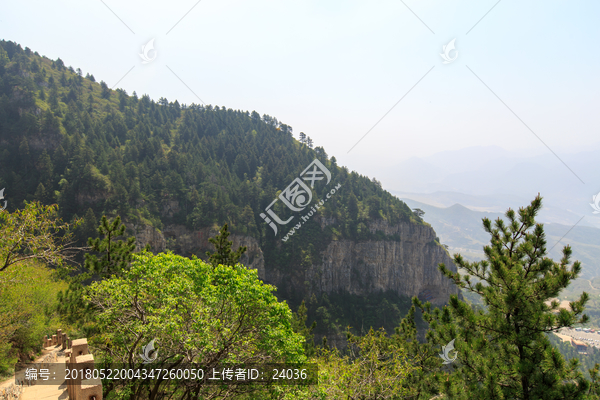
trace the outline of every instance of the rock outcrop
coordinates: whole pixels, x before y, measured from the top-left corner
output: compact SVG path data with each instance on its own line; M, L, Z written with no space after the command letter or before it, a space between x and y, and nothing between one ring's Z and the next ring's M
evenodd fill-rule
M166 249L166 241L163 234L151 226L143 224L135 224L127 222L124 222L127 230L126 235L134 235L136 238L136 245L135 252L139 251L147 245L145 244L150 244L152 252L157 253L164 252Z
M347 240L331 242L323 256L323 264L311 266L306 273L306 280L311 283L315 291L328 293L338 291L346 291L352 294L363 295L377 291L392 290L400 295L411 297L428 292L430 301L434 304L446 303L451 294L458 294L459 290L452 282L440 273L438 265L443 262L447 267L456 272L456 268L446 250L435 241L436 235L433 229L428 226L406 223L390 226L379 220L369 226L372 231L382 231L389 235L399 234L401 241L376 241L357 243Z
M381 231L388 235L399 235L400 241L378 241L356 242L348 240L332 241L322 254L322 262L308 266L303 270L291 272L265 265L264 255L257 240L249 236L230 235L234 249L240 246L247 246L247 251L240 261L249 268L258 270L259 278L278 287L292 285L300 290L308 290L316 294L344 291L358 295L365 295L371 292L392 290L400 295L411 297L426 294L426 299L437 305L447 302L450 295L459 293L459 289L439 272L437 264L444 263L451 271L457 271L453 261L444 248L436 242L436 232L429 226L405 222L395 225L379 220L371 223L369 229L374 232ZM154 252L164 251L167 247L184 256L196 255L204 260L206 251L215 251L208 239L219 233L216 227L191 231L181 225L167 225L162 233L148 226L127 226L133 228L137 239L136 248L140 249L147 243L151 244ZM335 221L322 221L322 225L328 225Z

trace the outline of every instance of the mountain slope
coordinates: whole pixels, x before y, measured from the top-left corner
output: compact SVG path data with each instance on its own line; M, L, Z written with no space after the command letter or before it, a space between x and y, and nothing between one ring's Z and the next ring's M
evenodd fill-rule
M63 219L85 216L86 224L104 215L121 215L138 239L138 247L150 242L156 252L171 249L184 256L203 255L212 249L207 240L223 223L228 223L237 245L246 244L250 250L242 262L258 270L262 280L278 285L278 295L295 307L304 299L309 301L309 317L318 320L321 333L338 332L347 324L394 327L403 313L397 306L409 297L428 291L433 302L442 303L458 290L438 272L437 263L453 264L444 249L435 241L435 232L400 200L381 188L381 184L342 167L320 147L314 149L292 137L292 128L267 115L212 106L184 105L162 98L158 101L108 88L106 84L64 65L61 59L51 60L11 42L1 41L0 50L0 187L4 187L9 210L19 207L23 200L35 200L59 204ZM372 306L382 294L389 305L372 314ZM290 189L301 176L307 191ZM79 230L81 243L94 231ZM270 225L276 217L290 224ZM322 179L306 180L315 174Z

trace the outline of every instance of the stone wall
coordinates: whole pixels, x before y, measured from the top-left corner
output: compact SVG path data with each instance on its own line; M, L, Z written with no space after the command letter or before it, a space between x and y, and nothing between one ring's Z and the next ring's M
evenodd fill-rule
M84 370L86 371L94 369L94 356L90 354L88 345L87 338L72 340L64 333L59 329L56 334L49 338L47 336L43 338L45 347L61 347L65 354L65 365L70 369ZM67 391L69 400L102 400L102 383L100 379L83 379L80 376L67 382ZM54 356L55 360L43 361L46 362L56 362L56 353L53 353L48 356Z
M22 397L23 389L23 385L15 385L14 383L9 386L1 389L0 390L0 400L20 400Z

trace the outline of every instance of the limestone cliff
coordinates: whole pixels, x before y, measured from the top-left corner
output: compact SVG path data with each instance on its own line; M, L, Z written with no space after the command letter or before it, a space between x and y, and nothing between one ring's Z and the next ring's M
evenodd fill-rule
M207 239L218 235L218 229L214 228L205 228L195 231L191 231L182 225L167 225L163 231L161 232L147 225L136 225L129 223L125 223L128 230L128 234L133 234L136 238L136 251L140 251L149 242L154 253L163 252L168 249L173 251L178 254L188 257L195 255L202 259L206 259L205 253L208 251L214 252L214 247ZM251 237L238 235L232 235L228 238L233 241L232 247L236 249L241 246L246 246L247 250L242 256L240 262L244 265L251 269L257 269L260 278L264 280L265 272L265 266L264 257L257 240Z
M435 241L436 235L434 230L429 226L415 224L407 222L392 226L382 221L375 221L368 226L371 231L381 231L391 236L398 233L400 241L381 241L355 242L348 240L332 241L322 255L322 262L312 265L303 271L288 272L266 267L265 280L278 286L291 283L298 288L306 288L316 294L344 291L358 295L364 295L377 291L393 291L400 295L411 297L417 296L430 301L435 305L445 304L451 294L459 294L459 289L439 272L438 265L443 262L450 270L456 272L456 267L445 249Z
M436 235L432 227L408 222L391 225L382 220L372 222L368 228L372 231L381 231L388 235L398 235L401 241L381 241L355 242L348 240L332 241L322 255L322 262L308 266L303 270L287 271L267 265L258 241L252 237L236 235L230 235L234 248L246 245L248 249L241 261L244 265L257 270L260 278L279 287L292 285L299 290L307 290L318 295L324 293L343 291L353 294L362 295L378 291L394 290L398 295L423 297L435 304L444 304L451 294L459 294L459 289L439 272L437 264L444 263L452 272L457 270L446 250L435 241ZM168 225L161 233L147 226L133 226L138 241L137 245L138 249L150 242L155 252L163 251L167 247L182 255L189 256L193 254L205 259L205 252L215 250L208 240L219 232L216 228L205 228L195 231L190 231L182 225ZM336 222L323 220L320 225L324 226Z

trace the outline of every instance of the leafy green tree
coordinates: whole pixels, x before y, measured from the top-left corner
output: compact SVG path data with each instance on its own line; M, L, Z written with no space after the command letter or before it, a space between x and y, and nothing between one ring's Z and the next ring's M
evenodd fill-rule
M349 353L343 357L337 349L320 349L317 360L319 369L319 384L306 389L296 390L289 390L285 398L328 399L396 399L415 398L415 389L407 384L407 379L418 370L413 360L409 358L403 345L389 339L383 329L375 331L371 328L365 336L355 336L348 332Z
M0 375L12 373L16 362L30 362L30 356L40 351L42 346L41 337L61 327L59 319L55 312L56 304L56 291L65 289L66 283L57 279L53 271L35 260L26 260L15 265L0 275Z
M214 267L197 258L189 259L171 254L152 255L147 252L135 256L132 266L121 274L92 284L88 300L100 311L99 318L100 333L94 340L97 358L112 362L123 363L132 368L142 366L139 354L147 343L154 339L157 349L157 359L152 364L153 369L193 362L210 369L224 363L282 363L306 362L302 346L303 337L292 330L292 313L285 302L279 302L272 292L275 288L259 281L256 270L247 269L240 265ZM216 398L221 389L217 386L205 386L202 381L113 381L105 390L120 393L129 391L128 399L149 399L166 398L177 393L177 398ZM256 389L249 385L233 385L227 388L228 394L221 394L218 398L228 398L234 394Z
M78 220L73 224L64 223L57 213L58 205L45 206L37 202L25 202L24 209L18 209L11 213L6 210L0 212L0 262L0 272L4 271L11 265L27 260L36 259L52 265L63 266L65 261L73 260L79 248L72 246L72 228L77 226L82 222Z
M234 251L230 250L233 242L228 240L230 234L228 230L228 225L224 224L220 230L218 235L208 241L215 246L215 252L213 253L207 252L206 255L209 256L208 262L215 268L219 265L232 266L236 265L244 252L247 250L247 246L243 246Z
M558 263L547 257L546 242L543 225L535 222L535 218L542 206L542 198L538 195L529 206L520 208L517 215L511 208L505 213L508 223L499 218L494 224L487 218L483 218L483 227L491 236L490 245L484 247L486 259L478 262L468 262L456 254L453 262L467 274L452 273L441 263L440 270L462 288L482 297L486 309L476 311L453 295L448 306L432 311L429 302L424 307L424 319L431 325L427 335L429 342L445 345L454 339L458 360L447 380L441 382L441 390L449 399L521 399L525 400L582 399L590 386L577 368L577 360L565 361L557 349L550 344L546 334L577 323L585 323L588 317L582 313L589 296L584 292L578 301L570 302L571 310L560 309L556 300L547 305L547 301L558 296L580 273L582 265L577 261L570 265L571 248L567 245L563 250L563 257ZM472 283L470 277L477 277L478 283ZM414 298L415 305L422 307L420 301Z
M313 331L317 324L314 320L310 327L306 326L306 321L308 317L307 310L304 299L296 312L297 313L293 313L292 321L292 325L294 332L299 334L304 337L304 349L306 356L310 357L314 355L316 350L314 342L314 338Z

